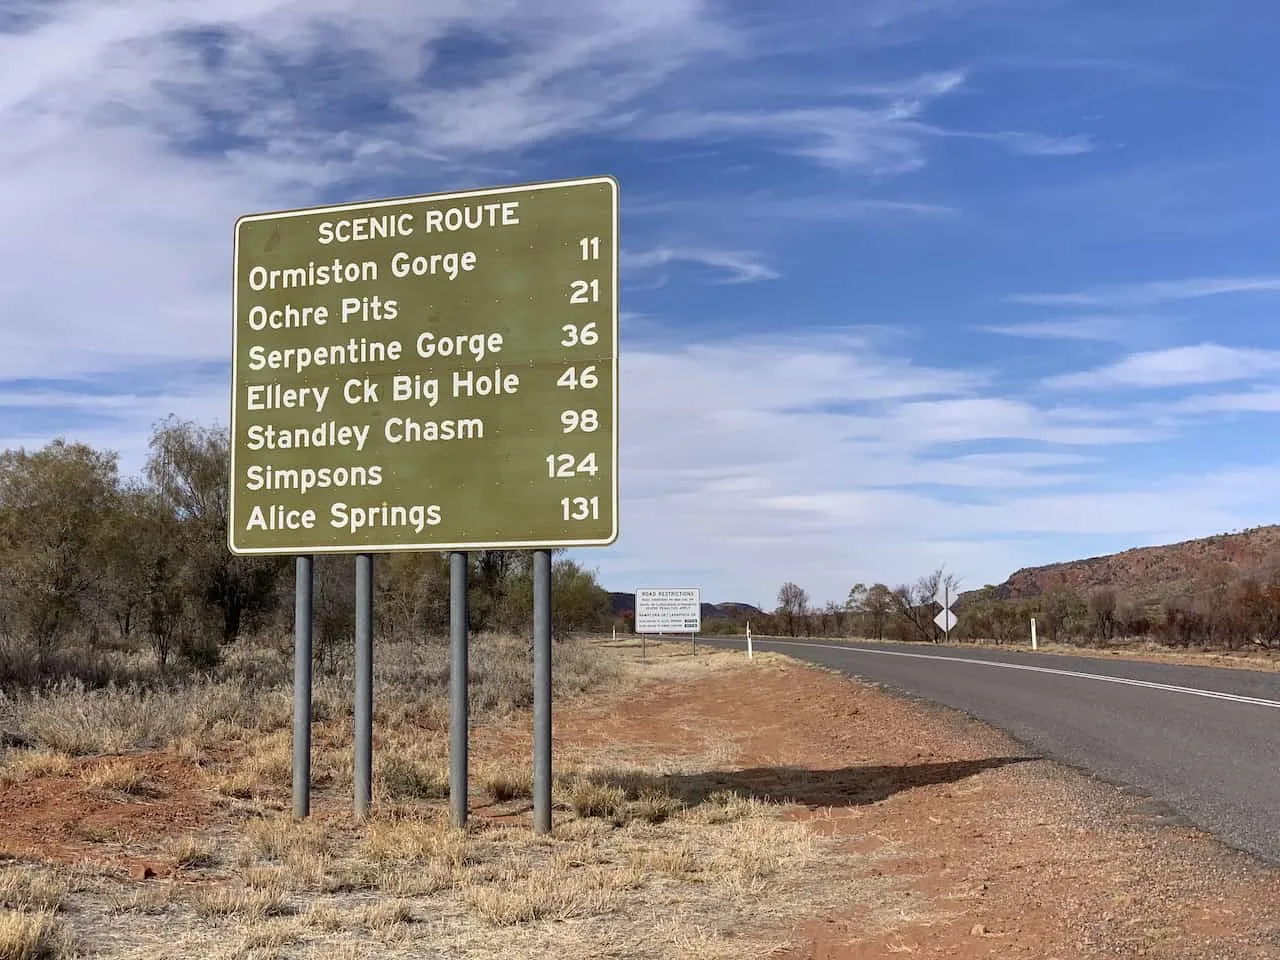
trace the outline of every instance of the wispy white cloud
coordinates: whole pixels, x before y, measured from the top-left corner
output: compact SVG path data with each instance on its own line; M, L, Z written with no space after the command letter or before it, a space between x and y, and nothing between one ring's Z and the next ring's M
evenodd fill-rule
M817 106L785 109L678 111L644 119L631 129L631 135L649 140L687 140L710 141L753 138L763 140L780 152L805 158L830 167L872 174L900 174L919 169L926 163L923 141L929 131L916 119L922 109L921 104L864 108L852 106Z
M1098 147L1089 135L1076 134L1057 137L1030 131L1002 131L990 133L966 132L961 135L1003 143L1014 152L1031 156L1052 157L1075 156L1095 151Z
M207 425L228 423L230 399L229 378L204 369L173 369L157 389L143 390L127 385L127 375L114 386L80 380L0 384L0 449L38 448L57 435L120 454L122 474L135 475L145 462L149 434L157 421L170 414ZM136 371L135 381L155 380L155 371Z
M697 567L699 580L709 592L770 600L783 579L797 579L817 598L841 598L854 580L911 580L939 561L969 576L1002 579L1011 555L1026 556L1006 541L1020 537L1091 534L1173 539L1242 524L1262 503L1266 479L1280 481L1280 467L1232 480L1188 475L1168 483L1169 496L1152 494L1165 480L1117 481L1111 474L1116 458L1132 459L1134 445L1169 435L1141 411L1046 405L1005 397L975 373L920 366L862 336L811 334L632 349L622 359L626 382L664 385L663 389L626 390L623 413L631 427L624 437L623 541L600 563L605 574L624 584L635 558L662 552L664 540L678 529L681 563ZM975 452L974 444L1000 443L1002 453Z
M1269 387L1259 387L1254 389L1236 392L1222 393L1195 394L1161 405L1167 411L1179 414L1249 413L1280 413L1280 389Z
M1110 364L1091 370L1061 375L1047 379L1046 385L1060 389L1152 388L1181 387L1250 379L1280 371L1280 351L1262 349L1230 347L1211 343L1200 344L1132 354Z
M124 5L70 0L41 6L39 22L0 38L0 209L25 229L0 235L0 289L8 316L39 319L6 327L0 377L57 376L230 355L227 277L232 222L238 214L328 200L336 188L358 197L376 178L413 171L424 189L464 184L527 145L613 125L629 106L701 57L734 55L737 39L699 0L624 0L603 6L582 0L538 7L501 0L443 0L426 6L404 0L376 0L358 5L342 0L142 0ZM477 78L434 79L460 44L477 43L486 60Z
M726 207L733 208L735 220L744 221L754 220L793 221L802 223L876 220L909 218L930 221L957 215L959 211L952 205L921 200L844 196L793 194L759 191L731 196L687 197L628 195L624 201L626 214L631 217L668 217L674 215L711 217L723 212Z
M1 446L36 443L63 432L122 453L127 470L140 466L153 419L171 411L206 422L226 421L226 384L219 378L122 387L104 395L55 378L205 362L229 355L228 277L232 222L239 213L379 193L387 182L442 189L527 173L526 152L579 136L690 143L690 150L746 144L807 161L793 166L817 176L906 173L927 165L948 136L967 136L1022 155L1070 155L1093 147L1083 135L954 131L935 121L934 108L967 92L966 70L927 71L811 97L802 89L756 101L691 79L721 67L750 68L755 37L726 23L728 7L698 0L569 0L553 5L500 0L306 0L65 0L22 7L36 18L0 38L0 207L23 230L0 233L0 296L6 309L0 364ZM887 338L846 332L662 345L656 337L685 318L628 317L624 370L623 543L587 558L606 574L696 567L707 594L768 602L783 578L798 578L819 599L842 597L852 579L910 580L934 562L1003 573L1011 553L996 538L1093 530L1155 536L1241 524L1243 507L1273 490L1277 471L1175 483L1179 511L1144 486L1099 496L1086 492L1117 450L1161 435L1127 408L1056 405L1007 395L980 374L912 363ZM892 196L841 176L842 196L735 196L734 215L799 221L942 217L956 212L911 182ZM753 240L680 233L681 242L640 249L629 269L700 268L727 282L764 281L779 272ZM858 3L848 21L868 30L971 8L969 0L873 0ZM1141 303L1277 287L1271 278L1226 278L1227 289L1148 285L1119 290ZM803 328L805 304L777 318L778 329ZM1268 400L1205 400L1222 411ZM1047 299L1115 296L1106 288Z
M1080 135L1056 137L1030 131L976 131L953 129L927 122L925 116L933 102L962 90L966 76L962 70L921 75L889 83L856 85L845 89L846 97L865 102L810 105L799 107L762 107L671 111L658 115L637 117L628 134L642 139L714 141L753 138L767 143L775 150L833 168L876 175L898 175L918 170L928 163L927 148L929 141L944 137L964 137L997 143L1014 152L1030 156L1066 156L1089 152L1095 148L1090 138Z
M1045 306L1112 307L1138 306L1190 300L1225 295L1280 291L1280 275L1216 277L1112 285L1072 292L1015 294L1005 298L1012 302Z
M957 399L906 402L890 412L881 427L922 444L973 442L977 440L1033 440L1066 445L1098 445L1141 442L1155 437L1148 426L1120 426L1074 422L1081 417L1078 411L1063 415L1053 410L1044 410L1024 401L995 397L969 397Z
M1101 315L1103 316L1082 316L1051 320L1031 321L1011 324L983 326L976 328L982 331L1005 336L1029 339L1068 340L1115 342L1124 340L1138 318Z
M917 76L894 81L845 85L841 90L847 95L882 98L890 101L919 103L935 99L960 89L966 82L968 74L964 69L923 73Z
M755 252L674 247L660 247L637 253L623 253L622 262L624 269L637 270L646 270L682 262L711 268L721 272L719 283L744 283L778 278L780 274L765 264L761 255Z

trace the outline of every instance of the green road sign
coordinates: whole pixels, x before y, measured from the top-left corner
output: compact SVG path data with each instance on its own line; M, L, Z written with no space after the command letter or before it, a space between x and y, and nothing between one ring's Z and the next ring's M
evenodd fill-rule
M235 225L229 546L237 554L357 552L604 545L615 541L618 529L618 194L616 180L598 177L245 216Z

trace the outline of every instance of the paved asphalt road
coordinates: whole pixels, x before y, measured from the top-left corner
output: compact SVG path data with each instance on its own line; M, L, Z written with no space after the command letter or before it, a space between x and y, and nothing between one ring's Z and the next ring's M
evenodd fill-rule
M829 646L757 639L754 646L827 666L896 691L955 708L1011 734L1036 755L1064 762L1114 783L1128 785L1166 805L1187 820L1232 845L1280 865L1280 673L1147 663L1071 656L887 644ZM711 645L745 647L744 641L701 641Z

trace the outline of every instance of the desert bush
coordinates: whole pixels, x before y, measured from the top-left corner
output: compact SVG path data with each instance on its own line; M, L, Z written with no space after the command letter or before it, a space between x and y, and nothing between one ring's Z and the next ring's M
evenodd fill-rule
M154 684L157 675L183 681L214 672L248 640L291 633L293 565L288 558L234 556L226 549L228 431L170 417L155 424L142 481L120 479L115 453L59 439L36 451L0 451L0 689L33 690L74 680L88 689ZM377 636L416 642L447 633L449 578L445 555L424 552L380 558L375 573ZM474 631L528 634L531 624L531 553L527 551L477 551L470 554L470 604ZM315 650L321 665L343 660L354 626L354 565L350 558L322 557L316 565ZM605 627L610 617L609 597L588 571L556 549L552 572L553 628L558 636Z

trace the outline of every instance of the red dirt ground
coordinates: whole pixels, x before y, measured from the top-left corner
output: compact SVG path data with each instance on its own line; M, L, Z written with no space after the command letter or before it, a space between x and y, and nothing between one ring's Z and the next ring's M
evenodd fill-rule
M103 760L89 757L77 761L68 775L40 777L0 789L0 846L7 855L64 864L85 862L126 872L149 865L160 875L167 869L155 856L166 839L207 827L216 816L215 801L202 776L190 764L174 756L150 751L124 755L147 777L148 790L142 795L88 795L84 788L84 775Z
M692 682L649 686L622 701L558 718L557 738L567 746L640 741L672 756L687 752L705 735L730 735L737 745L735 781L770 799L799 799L791 813L827 834L848 838L850 849L873 857L865 875L912 877L914 894L886 912L883 904L802 922L796 931L800 944L777 960L876 960L906 956L972 958L1025 956L1053 960L1081 957L1280 958L1280 874L1192 829L1162 825L1139 798L1041 760L1027 760L1018 744L958 714L923 708L815 669L748 667L738 669L710 674ZM894 922L898 916L949 914Z
M861 904L851 895L848 909L795 923L792 947L776 960L887 960L904 956L957 958L1026 957L1042 960L1107 957L1249 960L1280 957L1280 874L1187 827L1167 825L1144 800L1024 754L1014 742L956 714L925 709L833 675L768 657L749 663L737 654L700 655L723 665L631 684L608 695L557 706L557 764L572 760L578 750L609 748L634 757L715 758L697 774L766 799L790 802L785 811L865 857L847 879L853 891L863 877L892 876L908 882L900 901ZM204 772L172 754L133 754L156 788L152 796L104 798L85 796L80 776L47 777L0 789L0 847L7 853L71 863L84 859L124 871L149 863L165 870L164 843L179 835L230 824ZM530 757L527 718L514 727L477 726L471 751L475 762Z

